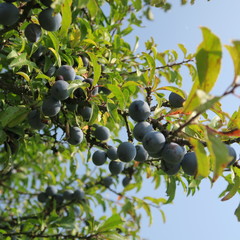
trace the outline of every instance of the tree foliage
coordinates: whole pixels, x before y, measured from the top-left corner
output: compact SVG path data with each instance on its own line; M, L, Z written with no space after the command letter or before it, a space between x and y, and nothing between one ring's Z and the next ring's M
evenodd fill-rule
M240 108L231 115L221 110L221 99L229 95L235 95L238 101L236 90L240 85L238 81L240 56L239 40L226 47L232 58L234 66L234 78L231 84L218 96L211 95L211 91L217 81L220 72L223 47L219 38L206 27L201 28L203 40L194 54L189 53L184 45L178 44L179 49L159 52L153 39L149 39L145 44L145 51L140 53L136 52L139 36L133 45L124 40L136 27L140 27L144 18L152 20L152 8L157 7L166 12L171 6L167 1L127 0L122 1L84 0L68 0L44 1L31 0L8 3L7 10L10 3L18 8L19 16L14 16L10 24L0 17L0 99L0 188L1 192L0 201L0 236L7 239L140 239L139 232L141 225L142 208L152 222L151 209L158 209L165 220L163 205L173 202L177 185L182 188L189 194L194 194L201 186L201 180L206 177L213 183L220 177L224 178L228 185L221 194L222 200L228 200L239 192L240 174L236 151L229 145L240 142ZM140 199L135 193L141 190L145 178L150 178L156 190L164 183L166 187L166 195L158 199L148 195ZM192 81L192 87L188 95L182 88L182 68L187 68ZM39 14L51 6L50 12L39 18ZM240 219L239 207L234 214ZM165 80L168 84L162 85Z

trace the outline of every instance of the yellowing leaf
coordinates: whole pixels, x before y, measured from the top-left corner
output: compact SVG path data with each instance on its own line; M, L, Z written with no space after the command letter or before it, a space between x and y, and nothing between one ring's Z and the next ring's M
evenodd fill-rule
M184 108L183 112L187 113L188 112L192 112L198 105L199 107L199 100L196 94L196 92L199 86L199 82L197 78L195 78L195 80L191 90L189 94L189 95L184 103Z
M48 49L51 50L55 56L56 58L57 66L60 67L61 65L61 58L59 54L55 49L51 48Z
M226 47L230 54L231 55L234 66L234 72L235 78L240 75L240 41L233 41L233 46L226 45L225 47Z
M20 76L24 77L25 80L29 82L30 80L29 76L25 73L23 72L17 72L16 74L20 75Z

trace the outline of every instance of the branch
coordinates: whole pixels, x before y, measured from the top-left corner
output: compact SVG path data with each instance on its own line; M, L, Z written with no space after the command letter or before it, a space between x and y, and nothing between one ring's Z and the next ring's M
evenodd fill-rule
M197 113L186 122L178 128L178 129L171 133L172 137L175 136L177 136L177 134L192 122L204 112L206 111L201 111ZM240 84L239 84L236 83L232 85L222 94L223 95L219 97L222 98L226 96L231 94L235 94L235 91L239 86L240 88Z
M40 234L35 233L35 234L29 231L25 232L22 232L6 233L1 234L6 237L13 236L20 236L24 235L28 237L35 238L43 238L60 239L58 238L65 239L82 239L86 240L97 239L96 237L100 235L101 233L92 234L84 236L82 234L78 233L74 234L75 235L67 234L61 234L63 233L55 234L48 234L38 233Z
M129 142L133 142L133 138L132 133L129 126L127 118L128 114L126 111L124 112L121 113L121 114L124 119L126 126L127 131L128 139Z
M39 194L35 193L24 192L22 191L16 190L13 188L4 184L3 182L0 182L0 185L3 187L15 192L22 195L36 196Z
M181 65L191 62L195 61L192 59L188 59L186 60L181 61L183 62L178 62L172 63L162 66L156 67L156 70L167 68L171 68L175 66ZM131 72L120 73L120 75L125 75L136 74L137 72L136 70ZM139 70L142 72L150 71L152 69L148 68L146 69Z
M197 113L197 114L192 117L177 129L170 134L172 135L171 137L172 139L175 135L176 137L179 132L180 132L187 126L192 122L204 112L201 111Z
M117 195L122 198L125 198L131 201L131 202L135 201L134 198L129 197L124 195L123 194L116 191L110 188L108 188L111 192ZM159 206L151 203L147 203L149 206L159 209L161 207Z

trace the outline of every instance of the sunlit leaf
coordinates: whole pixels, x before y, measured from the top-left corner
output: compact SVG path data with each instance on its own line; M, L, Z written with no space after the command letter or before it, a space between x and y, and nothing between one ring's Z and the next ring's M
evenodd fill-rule
M51 48L48 49L51 50L53 53L56 59L57 65L59 68L61 65L61 58L59 54L55 49Z
M64 36L67 36L68 31L70 26L72 22L72 12L71 10L72 0L65 0L63 4L61 5L62 21L61 25L60 34Z
M26 81L30 81L30 79L28 75L29 74L27 74L23 72L19 72L15 73L23 77Z
M185 58L187 54L187 50L183 44L178 44L178 46L183 53L183 54Z
M153 57L146 53L143 53L143 54L147 61L149 68L150 75L149 77L151 81L153 80L156 68L156 64L153 58Z
M113 215L104 222L98 227L98 231L100 232L104 232L107 231L112 230L117 227L121 224L123 223L123 221L119 214L115 214Z
M221 43L218 37L212 33L209 29L205 27L201 27L203 38L203 42L199 45L196 56L196 61L198 74L199 78L200 86L201 89L206 92L210 92L213 87L214 86L219 74L221 66L222 50Z
M165 90L173 92L181 96L181 97L185 99L186 97L186 92L179 88L172 86L165 86L163 87L157 88L156 91L163 90Z
M230 121L228 123L228 129L236 129L236 128L240 129L240 106L237 112L236 110L231 117Z
M87 6L91 15L92 18L95 18L99 11L99 8L97 3L96 0L89 0Z
M49 36L53 44L54 49L57 51L59 50L59 45L60 43L58 38L54 32L49 32L48 36Z
M108 84L107 87L110 91L111 90L112 93L116 98L118 102L120 109L124 109L125 105L125 98L120 87L117 86L112 84Z
M210 164L209 159L204 148L203 144L199 141L195 139L191 138L190 141L194 148L194 152L196 153L198 169L197 172L197 176L205 177L209 177L208 176L210 172Z

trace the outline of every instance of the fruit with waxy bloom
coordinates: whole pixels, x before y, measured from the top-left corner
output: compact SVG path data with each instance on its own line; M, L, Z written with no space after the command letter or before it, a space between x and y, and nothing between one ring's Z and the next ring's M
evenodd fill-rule
M57 31L61 26L62 21L62 17L60 13L54 13L54 10L52 8L48 8L41 11L38 17L39 23L42 28L48 31Z
M74 126L76 127L70 127L69 136L68 140L67 138L68 143L70 143L72 145L76 145L80 144L83 140L84 136L82 130L78 127Z
M129 162L135 158L136 154L136 149L134 145L130 142L123 142L118 146L117 151L118 157L121 161L125 162Z
M150 116L151 112L149 105L148 106L147 102L140 100L136 100L132 102L129 107L129 116L135 121L139 122L144 121Z

